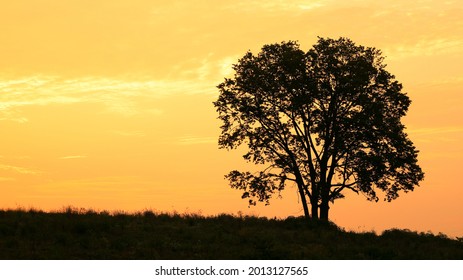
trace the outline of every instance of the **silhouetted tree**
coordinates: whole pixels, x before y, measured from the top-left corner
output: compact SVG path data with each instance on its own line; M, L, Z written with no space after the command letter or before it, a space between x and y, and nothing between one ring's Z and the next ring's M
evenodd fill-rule
M279 44L265 45L257 56L248 51L233 67L235 73L232 79L227 78L219 85L220 95L214 104L223 123L219 143L220 148L233 149L243 144L247 144L248 152L242 157L249 161L262 166L263 170L257 173L232 171L227 176L232 188L244 190L242 198L249 198L250 205L255 205L257 201L268 202L272 195L284 189L288 182L293 182L297 187L306 217L310 217L309 208L310 203L312 219L328 220L329 203L344 197L343 192L349 190L364 194L369 200L378 201L377 189L385 192L384 200L390 201L398 197L400 191L409 192L425 177L417 162L417 151L405 132L401 119L406 113L411 102L402 89L402 85L387 71L380 50L357 45L347 38L333 39L319 38L318 42L306 54L300 49L298 43L291 41Z

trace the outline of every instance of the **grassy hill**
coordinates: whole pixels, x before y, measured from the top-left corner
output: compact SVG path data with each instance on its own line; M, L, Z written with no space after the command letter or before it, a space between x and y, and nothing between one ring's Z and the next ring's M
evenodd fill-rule
M357 233L344 231L333 224L308 222L302 218L290 218L282 220L224 215L212 217L204 217L196 215L156 214L149 211L136 214L113 213L75 210L70 208L62 212L53 213L31 210L0 210L0 259L463 259L463 241L450 239L441 234L437 235L393 229L386 231L379 236L372 232L366 233Z

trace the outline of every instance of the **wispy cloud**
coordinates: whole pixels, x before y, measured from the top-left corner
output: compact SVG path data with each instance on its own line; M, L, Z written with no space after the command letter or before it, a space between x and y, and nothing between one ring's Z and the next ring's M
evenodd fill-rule
M435 55L448 54L460 52L463 47L463 39L459 38L434 38L432 39L423 39L419 41L413 43L405 44L400 44L394 45L384 49L384 53L388 55L388 59L400 59L405 57L426 56L431 56Z
M23 167L16 166L3 164L0 164L0 170L11 171L17 173L28 175L37 175L42 173L40 171Z
M189 145L206 144L215 143L217 142L217 138L215 137L203 137L188 135L186 136L181 137L178 139L178 143L181 145Z
M83 155L69 155L71 156L65 156L59 158L61 159L65 159L63 160L70 159L79 159L86 158L89 156Z
M225 6L228 9L234 10L242 12L254 12L258 11L263 12L291 12L303 10L310 10L318 8L325 6L328 1L326 0L314 0L310 1L304 0L294 0L290 1L284 0L279 0L261 1L254 0L250 1L242 1L234 2L230 4Z
M430 127L426 128L420 128L407 130L408 133L416 135L439 135L453 133L462 133L463 131L463 127Z
M462 86L463 84L463 76L446 76L444 77L435 79L431 79L423 82L419 84L419 85L423 87L438 86Z
M463 139L463 127L454 126L456 127L429 127L413 129L406 130L411 136L414 141L424 143L439 143L442 145L454 145L453 143L457 142L461 142Z
M21 115L17 110L10 108L4 108L2 109L0 104L0 121L6 120L13 121L19 123L26 123L30 120L29 119Z
M135 97L141 97L150 100L154 100L180 94L199 94L210 93L215 89L209 85L192 80L149 80L133 81L96 77L85 77L77 79L65 79L54 76L43 76L39 75L12 80L0 77L0 120L11 120L19 122L28 122L27 118L21 116L20 109L25 106L42 106L54 104L96 103L104 105L106 111L129 116L139 114L162 114L162 108L151 108L147 110L142 110L139 101ZM205 75L208 70L205 63L204 68L198 69L200 75Z

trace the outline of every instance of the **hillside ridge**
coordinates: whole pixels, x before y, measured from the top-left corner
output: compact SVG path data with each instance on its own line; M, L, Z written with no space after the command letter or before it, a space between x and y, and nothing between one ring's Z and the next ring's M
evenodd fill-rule
M451 239L443 234L421 233L408 230L390 229L379 235L374 232L364 232L358 233L344 230L332 223L308 221L302 217L290 217L284 220L245 216L220 215L207 217L196 214L170 214L147 211L130 214L122 212L108 212L68 208L58 212L45 212L38 210L0 210L0 259L328 259L463 259L463 243L461 239Z

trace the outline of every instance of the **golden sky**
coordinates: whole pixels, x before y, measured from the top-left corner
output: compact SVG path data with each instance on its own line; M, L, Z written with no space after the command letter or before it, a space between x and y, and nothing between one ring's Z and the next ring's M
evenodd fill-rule
M412 140L420 151L419 163L427 175L420 187L391 203L372 203L354 194L335 202L330 214L332 220L346 229L380 231L393 227L463 236L463 189L460 172L463 156L463 112L460 108L463 102L463 1L427 0L404 1L278 0L217 1L89 0L0 0L0 189L0 208L32 207L55 211L69 205L97 209L134 211L147 209L208 214L240 212L262 216L281 217L302 215L295 188L290 188L268 206L248 207L240 192L229 188L223 176L231 170L248 168L241 157L242 151L219 151L217 143L220 123L212 103L218 96L217 85L231 73L231 65L249 49L257 52L263 44L297 39L305 51L317 41L317 36L335 38L345 36L360 44L381 49L386 57L387 69L397 77L412 100L408 115L403 121Z

